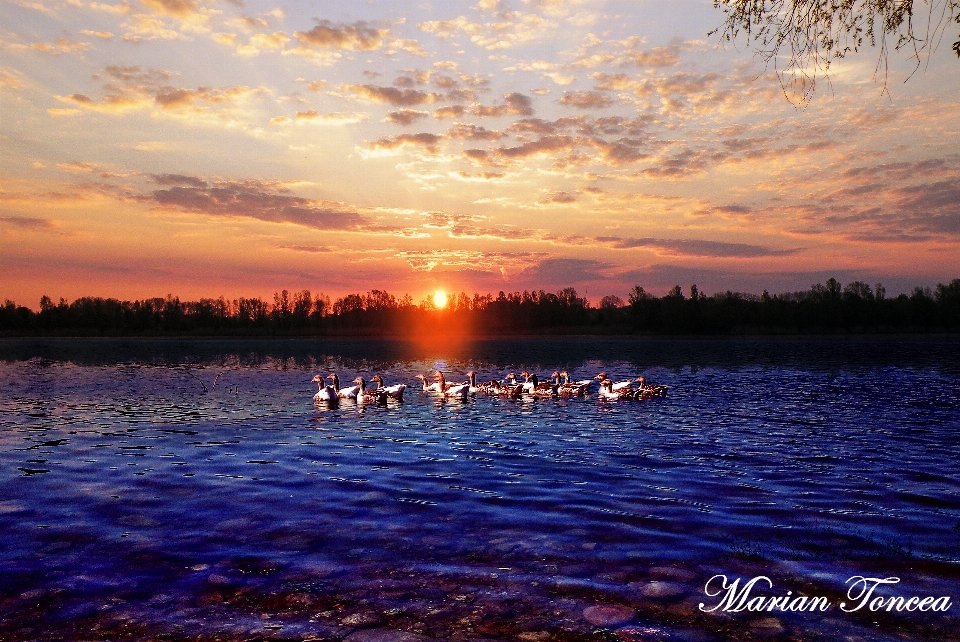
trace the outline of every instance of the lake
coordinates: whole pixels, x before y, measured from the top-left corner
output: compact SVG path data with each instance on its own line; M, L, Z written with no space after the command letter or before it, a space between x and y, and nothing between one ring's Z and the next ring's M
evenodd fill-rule
M21 640L332 640L410 642L421 640L960 640L960 339L791 339L761 340L568 340L492 341L439 345L373 341L109 340L2 340L0 349L0 639ZM457 382L472 368L482 380L528 369L544 378L560 368L583 380L606 370L614 381L639 376L670 387L666 398L611 402L588 398L441 400L420 390L414 376L436 368ZM315 406L313 375L337 372L342 382L379 373L388 382L409 384L403 403Z

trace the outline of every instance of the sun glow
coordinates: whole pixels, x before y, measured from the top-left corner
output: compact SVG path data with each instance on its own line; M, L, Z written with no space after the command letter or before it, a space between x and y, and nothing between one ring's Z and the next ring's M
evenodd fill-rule
M433 302L435 306L439 309L445 308L448 302L448 298L446 294L443 290L438 290L433 296Z

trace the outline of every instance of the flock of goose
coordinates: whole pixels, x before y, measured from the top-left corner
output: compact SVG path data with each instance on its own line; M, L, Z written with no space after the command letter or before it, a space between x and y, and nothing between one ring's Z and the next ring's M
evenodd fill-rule
M583 397L589 395L594 382L599 381L598 399L611 401L618 400L632 400L637 401L666 396L667 386L650 384L641 376L636 379L613 382L604 371L592 379L572 381L566 371L553 373L549 381L541 383L537 375L522 371L523 382L518 381L514 373L510 373L503 379L478 383L474 371L466 372L468 380L461 383L448 383L442 371L438 370L432 375L433 383L429 383L425 374L415 376L422 384L422 392L445 398L465 400L472 395L483 395L517 399L524 397L538 399L565 397ZM406 384L385 385L382 376L376 375L370 379L370 387L362 377L354 378L352 386L341 387L339 378L335 372L326 376L316 375L312 380L319 388L314 398L315 402L336 402L342 399L350 399L360 403L386 403L390 398L402 402Z

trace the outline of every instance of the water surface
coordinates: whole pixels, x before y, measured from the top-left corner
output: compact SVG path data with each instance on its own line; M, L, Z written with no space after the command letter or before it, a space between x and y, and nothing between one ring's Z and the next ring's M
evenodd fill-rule
M953 340L783 340L762 341L531 341L432 346L385 342L241 341L0 341L0 635L15 639L390 639L389 631L443 639L605 640L876 639L948 639L958 627L956 603L947 613L756 613L703 613L704 583L712 576L772 578L775 594L824 595L838 605L851 575L901 578L878 595L960 596L960 342ZM317 407L311 376L336 370L343 381L380 372L388 382L407 382L438 365L455 381L470 367L487 378L526 368L544 375L562 367L585 379L605 369L615 380L639 375L671 387L667 398L637 403L585 399L440 401L411 387L402 405ZM621 607L617 618L593 606Z

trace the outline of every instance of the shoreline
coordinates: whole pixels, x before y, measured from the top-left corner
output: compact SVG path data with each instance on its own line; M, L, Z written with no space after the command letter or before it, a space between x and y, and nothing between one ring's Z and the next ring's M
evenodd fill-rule
M271 335L253 334L231 335L218 334L210 335L175 334L151 335L63 335L41 334L19 335L0 335L0 343L26 340L87 341L269 341L281 342L304 341L380 341L418 343L460 343L506 341L551 341L556 340L583 341L587 340L632 341L689 340L693 341L744 340L813 340L817 339L848 340L870 339L885 340L908 339L960 339L960 332L916 332L782 333L674 334L626 334L542 333L538 334L426 335L336 333L319 335Z

